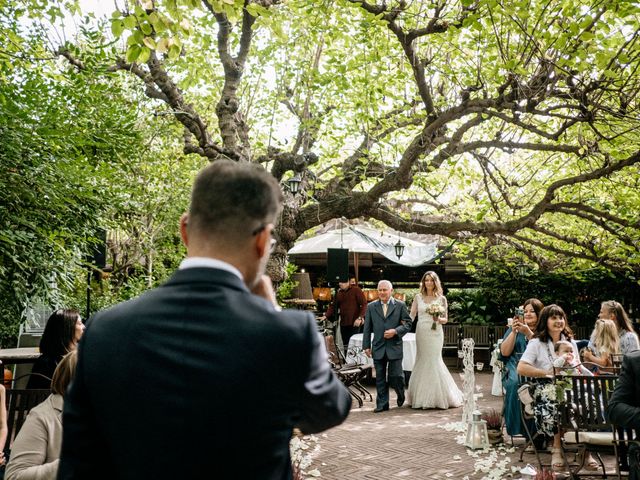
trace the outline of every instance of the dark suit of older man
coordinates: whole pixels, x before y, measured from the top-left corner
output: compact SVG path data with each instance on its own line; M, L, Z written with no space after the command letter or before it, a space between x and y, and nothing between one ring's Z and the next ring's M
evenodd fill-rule
M375 413L389 410L389 386L393 387L396 392L398 406L402 406L405 400L404 389L404 377L402 369L403 347L402 337L411 330L412 321L405 303L391 297L393 289L389 281L384 280L378 283L378 293L379 299L368 304L365 316L365 321L363 337L363 348L366 354L373 357L376 374L376 386L377 392ZM370 339L373 332L373 341Z
M190 211L181 219L181 232L189 256L166 284L96 315L90 320L80 345L76 378L64 399L64 432L58 479L127 479L136 480L217 478L223 470L236 479L292 479L289 443L294 426L306 433L318 432L343 422L352 404L349 393L330 370L325 350L312 315L303 312L279 311L265 298L273 298L270 286L263 275L281 195L277 183L263 171L232 162L216 161L199 174L193 190Z
M607 414L610 421L616 425L627 428L634 428L636 432L640 432L640 351L635 351L624 356L620 376L617 382L613 393L610 399ZM640 480L640 449L636 443L630 447L629 452L630 480Z

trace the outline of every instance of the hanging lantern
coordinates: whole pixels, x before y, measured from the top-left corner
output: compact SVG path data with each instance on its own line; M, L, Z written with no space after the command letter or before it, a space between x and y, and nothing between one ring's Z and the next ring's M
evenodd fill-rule
M291 192L291 193L295 195L299 190L299 186L302 181L301 177L297 173L287 181L287 183Z
M397 243L394 245L395 253L398 258L402 257L404 252L405 247L402 243L400 239L399 239Z
M466 446L472 449L485 449L490 446L488 436L486 421L482 420L481 416L481 412L476 410L472 415L472 421L467 423L467 429L465 445Z

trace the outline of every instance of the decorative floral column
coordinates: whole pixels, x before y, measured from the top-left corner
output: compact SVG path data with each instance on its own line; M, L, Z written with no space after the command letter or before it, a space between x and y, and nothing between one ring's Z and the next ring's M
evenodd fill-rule
M475 389L474 356L474 347L475 343L472 338L466 338L462 340L463 362L464 367L463 388L463 411L462 420L466 425L473 420L473 413L475 409L475 399L474 395Z

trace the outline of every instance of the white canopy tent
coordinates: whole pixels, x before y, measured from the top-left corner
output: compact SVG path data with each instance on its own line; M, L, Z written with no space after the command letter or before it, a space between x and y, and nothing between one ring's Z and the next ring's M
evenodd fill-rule
M416 267L432 261L437 255L437 242L424 243L401 236L361 226L345 225L344 227L314 236L297 242L289 251L289 255L322 254L326 253L328 248L344 248L354 253L369 253L382 255L391 261L405 266ZM404 253L399 259L396 255L394 247L399 239L404 246Z

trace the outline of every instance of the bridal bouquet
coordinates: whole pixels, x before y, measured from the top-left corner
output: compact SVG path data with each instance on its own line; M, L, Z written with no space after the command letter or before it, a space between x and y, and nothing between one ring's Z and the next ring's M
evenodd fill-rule
M434 320L431 329L435 330L437 326L436 319L445 313L445 309L441 303L437 301L435 301L427 305L426 312L432 316Z

